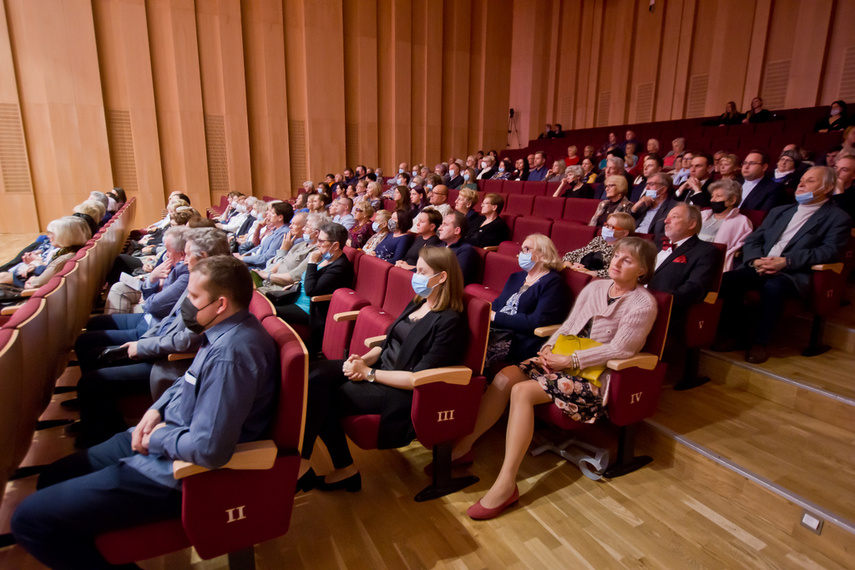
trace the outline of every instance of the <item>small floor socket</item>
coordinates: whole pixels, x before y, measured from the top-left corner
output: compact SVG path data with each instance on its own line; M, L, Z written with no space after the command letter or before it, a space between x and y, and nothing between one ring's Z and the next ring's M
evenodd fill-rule
M808 512L804 512L801 519L801 525L818 535L821 534L822 528L824 521L816 517Z

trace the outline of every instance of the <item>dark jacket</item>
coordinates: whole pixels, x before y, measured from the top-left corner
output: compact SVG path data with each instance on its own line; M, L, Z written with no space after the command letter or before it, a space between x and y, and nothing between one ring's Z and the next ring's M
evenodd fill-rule
M462 175L458 174L458 175L450 179L447 185L449 189L458 189L462 186L465 181Z
M849 237L853 220L842 210L829 200L816 211L790 240L782 254L788 263L781 273L791 279L802 296L806 295L810 285L811 265L838 262ZM765 219L761 226L746 238L743 247L743 258L745 266L755 259L766 256L777 242L796 212L799 205L793 204L773 209Z
M696 236L692 236L670 254L655 272L649 288L671 294L675 311L681 312L689 306L699 302L704 299L716 277L715 272L717 268L721 267L722 259L722 253L715 245L701 240Z
M454 252L458 260L459 265L461 269L465 285L478 281L480 270L480 260L479 256L471 245L461 240L459 240L448 247Z
M660 206L655 215L649 227L645 233L653 234L658 248L661 244L661 239L664 234L664 223L668 213L674 207L680 203L673 198L669 196ZM646 214L648 209L646 206L642 206L635 212L630 211L630 214L635 218L637 227Z
M527 273L523 271L516 272L509 277L500 295L493 303L493 310L497 312L492 327L511 330L515 333L508 356L509 361L516 364L535 355L544 342L543 338L535 336L533 330L538 327L561 323L567 318L569 311L569 300L560 274L553 270L541 278L521 295L518 302L518 310L516 315L508 315L500 312L510 297L520 289L524 283Z
M403 257L403 261L409 265L415 265L419 257L419 252L423 247L430 246L434 246L434 247L442 245L441 240L435 235L431 235L426 241L417 235L414 239L411 245Z
M760 180L740 205L740 209L769 211L774 208L785 204L787 200L787 195L784 185L775 182L772 178L767 176Z
M311 297L321 295L333 294L339 288L353 286L354 274L352 265L348 258L342 254L336 260L322 268L318 269L318 264L312 263L308 264L303 281L303 289L307 296ZM311 350L318 350L322 344L323 332L330 303L326 302L312 302L310 308Z
M463 362L467 344L468 329L465 315L449 309L439 312L430 311L415 324L401 346L393 369L415 372L432 368L457 365ZM385 386L386 392L380 414L378 441L378 449L390 449L406 445L414 439L416 434L411 421L411 414L413 391ZM411 301L389 330L393 330L397 323L406 318L421 305ZM387 350L388 341L387 337L382 350Z
M510 239L510 231L504 220L500 217L488 224L484 225L484 219L476 226L470 227L469 233L466 239L467 242L477 247L481 247L498 246L502 241L506 241Z

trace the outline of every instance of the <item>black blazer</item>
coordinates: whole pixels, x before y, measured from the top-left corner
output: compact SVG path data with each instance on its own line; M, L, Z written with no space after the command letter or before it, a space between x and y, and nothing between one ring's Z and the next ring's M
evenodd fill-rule
M458 175L450 179L447 186L452 189L457 189L461 187L465 181L462 175L458 174Z
M468 327L465 315L450 309L439 312L429 311L422 319L415 324L401 346L393 369L415 372L437 367L458 365L462 363L467 346ZM378 441L378 449L391 449L406 445L414 439L416 434L411 420L411 414L413 391L383 385L386 391L380 414ZM389 330L390 331L402 320L419 308L424 301L417 303L411 301ZM387 337L381 352L386 350L389 342Z
M716 276L714 271L722 265L722 253L715 245L701 240L696 236L692 236L670 254L655 272L649 288L673 295L674 310L680 312L690 306L703 300L708 292ZM685 257L685 262L676 262L680 257Z
M712 174L702 186L700 193L690 195L691 190L687 188L680 197L675 195L673 199L695 205L699 208L706 208L710 206L711 197L711 193L709 189L710 185L714 182Z
M334 261L328 265L319 269L317 264L310 263L307 267L303 283L303 290L309 297L334 293L339 288L352 286L354 279L354 273L352 265L348 258L343 253ZM312 302L310 308L310 320L311 338L310 342L312 351L320 348L326 319L330 302Z
M802 296L806 295L810 284L812 265L837 262L848 239L852 225L852 218L829 200L815 212L791 239L781 255L787 259L787 266L780 272L792 280ZM754 260L766 256L777 242L796 212L799 205L794 204L773 209L766 218L761 226L747 237L743 246L743 257L745 265Z
M594 198L594 191L593 187L586 183L583 183L581 187L577 190L573 191L570 187L565 191L562 197L567 198Z
M481 223L470 228L466 241L474 246L481 247L498 246L502 241L506 241L510 239L510 232L508 227L503 218L499 217L488 224L484 225L484 219L482 218Z
M741 209L769 211L778 206L784 205L787 201L787 196L785 188L783 184L776 183L771 177L766 176L760 181L743 201L740 205Z

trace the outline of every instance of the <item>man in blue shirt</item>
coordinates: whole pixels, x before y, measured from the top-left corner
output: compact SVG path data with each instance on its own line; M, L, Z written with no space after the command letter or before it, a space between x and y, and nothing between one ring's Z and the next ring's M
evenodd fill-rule
M259 269L264 268L268 260L274 257L281 245L293 216L293 207L288 202L274 202L269 205L266 215L266 221L268 225L268 231L262 239L260 244L242 255L234 254L236 258L240 259L251 268Z
M545 164L546 160L545 153L542 151L537 151L534 156L534 167L529 174L528 181L543 181L548 173L548 169Z
M39 491L23 500L12 517L12 531L18 543L41 562L52 568L101 568L110 567L97 550L93 539L103 532L181 516L181 483L172 477L172 461L178 459L215 469L227 463L238 443L256 440L264 435L273 417L279 368L276 344L248 309L253 291L251 278L245 265L230 256L218 256L200 261L191 272L182 315L188 327L204 336L200 349L190 367L145 414L137 426L85 452L64 458L48 467L39 479Z

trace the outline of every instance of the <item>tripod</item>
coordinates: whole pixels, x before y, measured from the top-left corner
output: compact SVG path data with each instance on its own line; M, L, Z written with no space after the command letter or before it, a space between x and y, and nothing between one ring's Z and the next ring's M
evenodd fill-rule
M510 148L511 146L512 133L516 135L517 142L517 146L520 147L520 141L519 134L516 122L514 109L512 107L509 112L508 121L508 130L507 143L506 147Z

